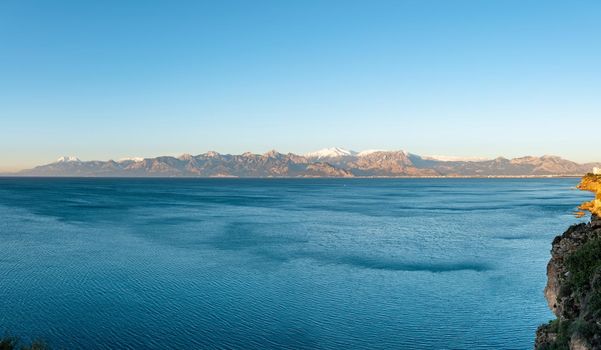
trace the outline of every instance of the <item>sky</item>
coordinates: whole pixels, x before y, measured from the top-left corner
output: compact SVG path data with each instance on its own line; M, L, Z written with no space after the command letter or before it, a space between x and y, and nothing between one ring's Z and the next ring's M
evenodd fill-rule
M601 161L600 142L601 112L601 1L459 0L305 0L125 1L1 0L0 5L0 171L10 171L47 163L68 154L87 160L203 153L212 149L222 153L264 152L274 148L282 152L302 153L335 146L356 150L371 149L406 150L417 154L484 157L555 154L578 162Z

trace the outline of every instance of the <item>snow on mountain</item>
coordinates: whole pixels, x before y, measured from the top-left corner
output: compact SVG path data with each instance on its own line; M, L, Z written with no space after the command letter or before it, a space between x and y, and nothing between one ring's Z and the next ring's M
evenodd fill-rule
M360 157L379 152L387 152L386 150L380 149L371 149L369 150L365 150L357 153L356 155Z
M479 162L491 160L490 158L480 157L472 157L450 156L434 155L430 155L428 156L423 156L422 158L426 160L433 160L449 162Z
M143 161L146 158L142 157L126 157L124 158L120 158L118 161L119 163L128 161L139 162Z
M314 152L306 153L305 156L311 158L315 158L319 159L324 158L332 158L348 156L353 156L357 154L357 152L337 147L333 147L331 148L327 148L319 150Z
M80 162L80 159L76 157L72 156L64 156L57 159L56 163L74 162Z

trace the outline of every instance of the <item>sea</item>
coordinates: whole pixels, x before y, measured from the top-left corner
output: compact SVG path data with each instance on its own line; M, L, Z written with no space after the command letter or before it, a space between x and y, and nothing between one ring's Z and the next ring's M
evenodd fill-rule
M552 239L571 225L585 220L572 216L577 205L592 196L575 189L577 178L507 179L217 179L148 178L130 179L86 178L5 178L0 178L0 332L26 340L41 339L54 349L532 349L536 327L554 318L543 296Z

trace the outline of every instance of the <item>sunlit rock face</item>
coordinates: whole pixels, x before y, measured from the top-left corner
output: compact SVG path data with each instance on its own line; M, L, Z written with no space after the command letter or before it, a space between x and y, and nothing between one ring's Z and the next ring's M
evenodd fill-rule
M578 186L579 189L594 192L596 197L592 200L584 203L579 206L580 211L588 211L592 214L598 217L601 217L601 174L587 174L583 178ZM581 217L584 212L581 212L577 214Z

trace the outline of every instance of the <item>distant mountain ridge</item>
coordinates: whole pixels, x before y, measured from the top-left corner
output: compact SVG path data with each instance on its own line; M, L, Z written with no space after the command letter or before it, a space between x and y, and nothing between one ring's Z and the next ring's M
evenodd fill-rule
M389 151L375 150L356 152L335 147L300 155L291 153L283 154L273 150L264 154L244 153L239 155L221 154L213 151L198 155L185 154L179 157L165 156L153 158L127 158L116 161L82 161L75 157L62 157L53 163L18 172L13 175L32 176L78 176L101 177L440 177L541 176L578 176L588 173L595 167L601 167L601 163L579 164L556 156L528 157L509 159L505 158L485 159L421 156L404 151Z

